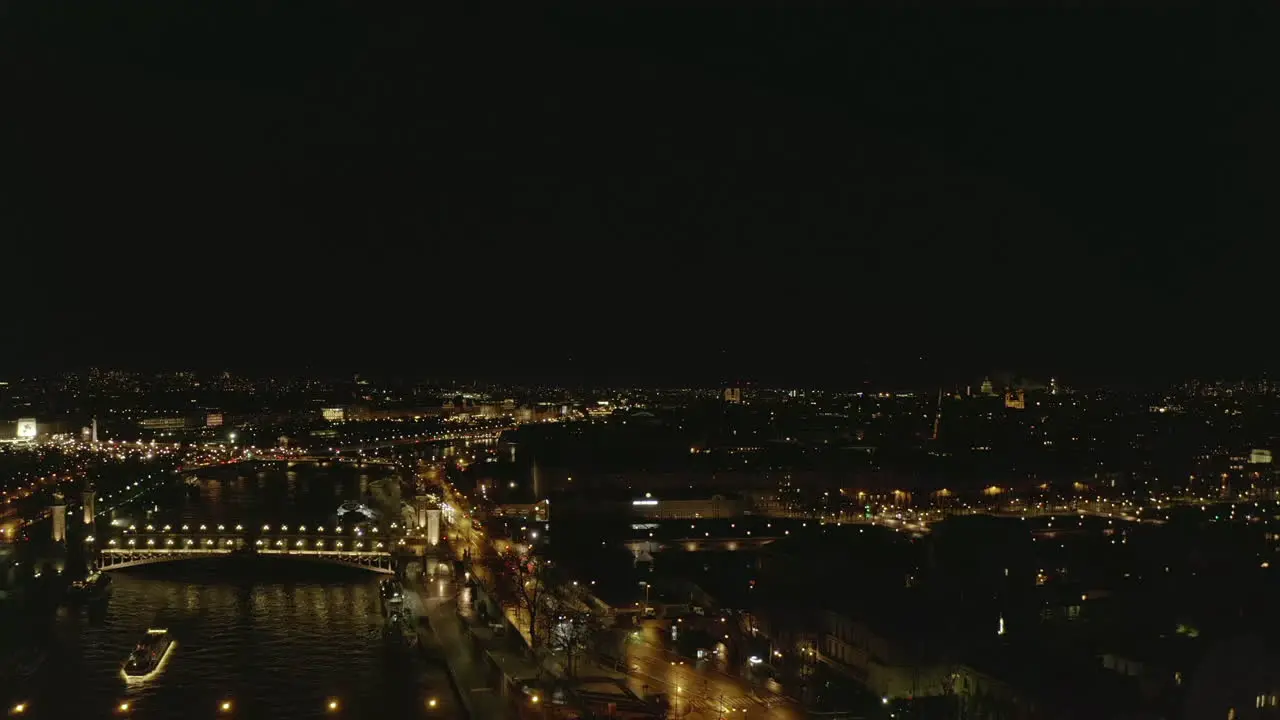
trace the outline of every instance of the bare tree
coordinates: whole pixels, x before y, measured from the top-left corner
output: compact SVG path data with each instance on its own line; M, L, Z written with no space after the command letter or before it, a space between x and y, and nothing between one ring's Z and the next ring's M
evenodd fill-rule
M572 678L577 675L577 660L585 653L593 649L606 625L597 605L586 586L575 582L566 582L562 579L551 588L553 593L549 599L550 610L548 620L547 636L549 649L564 655L566 673Z
M549 647L554 651L564 653L566 674L570 677L577 677L577 662L583 653L589 651L596 637L604 626L598 614L585 609L573 607L563 607L556 614L550 624Z
M521 554L513 550L508 550L501 558L502 575L500 597L505 596L517 611L517 617L526 620L529 634L530 645L535 651L539 648L542 638L539 629L543 619L540 614L545 612L547 604L546 590L553 584L549 581L550 567L547 561L532 554Z

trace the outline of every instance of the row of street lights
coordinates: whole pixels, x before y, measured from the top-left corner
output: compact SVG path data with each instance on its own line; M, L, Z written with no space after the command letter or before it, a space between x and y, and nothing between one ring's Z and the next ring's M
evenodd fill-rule
M139 530L136 525L131 525L123 532L128 533L135 533ZM190 532L192 527L188 524L183 524L180 528L179 532ZM173 526L165 525L160 528L161 532L168 533L173 531ZM308 532L307 525L298 525L294 531L299 532ZM280 525L276 529L281 532L289 532L291 528L287 525ZM226 524L218 524L215 529L219 532L227 532ZM147 532L156 532L156 526L148 524L143 528ZM337 526L330 531L341 535L345 529L341 526ZM242 532L246 529L242 524L238 524L233 527L235 532ZM364 529L360 527L355 527L353 532L358 535L364 535ZM262 532L271 532L272 526L265 523L262 527ZM381 530L376 526L369 528L370 534L378 534ZM198 531L208 531L209 527L205 523L198 526ZM323 526L317 526L314 531L320 533L327 532ZM399 529L398 523L392 523L390 527L392 531Z
M369 546L375 550L385 549L385 543L378 541ZM155 538L148 538L144 544L148 547L156 547L157 543ZM361 541L356 541L352 544L355 550L362 550L366 544ZM192 547L196 545L196 540L188 537L185 541L184 547ZM295 547L303 549L306 545L306 540L300 539L295 542ZM125 544L132 549L138 544L136 539L131 538ZM204 546L213 547L217 544L214 539L205 539ZM222 544L228 547L235 546L235 541L231 539L224 539ZM258 547L269 547L268 542L260 539L254 544ZM274 547L287 547L286 540L276 540ZM338 540L334 542L334 547L339 550L344 548L344 541ZM167 547L175 546L175 539L169 538L163 543ZM323 549L326 541L322 540L315 540L315 547ZM113 548L118 545L118 540L112 539L107 544ZM399 544L405 545L402 539Z
M9 711L10 717L24 717L30 714L32 707L30 702L19 702L12 706ZM324 700L323 711L332 714L338 714L342 709L340 698L331 697ZM217 713L221 715L231 715L235 708L234 702L230 699L223 699L217 705ZM135 709L133 702L125 700L120 702L115 709L116 714L124 716L132 715ZM433 710L439 707L439 700L435 697L429 697L424 700L425 709Z

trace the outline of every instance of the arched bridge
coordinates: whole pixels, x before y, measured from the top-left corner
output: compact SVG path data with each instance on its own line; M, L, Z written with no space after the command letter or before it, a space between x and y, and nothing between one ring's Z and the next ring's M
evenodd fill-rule
M295 528L263 526L262 532L248 532L242 525L210 527L202 524L194 529L187 525L177 529L168 526L158 529L150 526L143 532L128 529L121 536L110 539L99 551L98 569L109 570L189 559L238 556L276 556L356 567L386 574L395 573L397 553L413 553L404 537L378 533L365 533L362 529L344 532L342 528L326 529L320 526L309 531L304 525Z

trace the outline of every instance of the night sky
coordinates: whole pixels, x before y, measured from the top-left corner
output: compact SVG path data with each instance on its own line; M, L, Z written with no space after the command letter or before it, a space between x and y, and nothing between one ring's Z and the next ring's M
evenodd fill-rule
M258 370L316 368L562 379L855 384L872 377L933 381L999 369L1085 378L1269 370L1275 368L1277 111L1272 19L1183 11L1074 12L628 11L491 17L444 15L377 3L208 3L239 7L193 10L188 3L14 3L2 4L0 262L6 295L0 366L13 372L90 365Z

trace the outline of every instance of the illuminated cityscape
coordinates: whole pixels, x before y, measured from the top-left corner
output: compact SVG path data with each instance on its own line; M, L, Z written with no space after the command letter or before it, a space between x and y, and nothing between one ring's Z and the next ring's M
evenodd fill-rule
M624 709L635 715L805 717L808 712L943 717L1081 717L1120 703L1171 716L1190 703L1238 704L1233 685L1204 690L1196 679L1276 662L1261 646L1246 657L1223 656L1267 620L1280 530L1280 478L1272 461L1279 396L1267 382L1183 383L1156 391L1085 389L1024 379L994 390L830 390L751 386L699 389L396 385L369 378L316 380L303 394L265 392L266 413L242 412L194 373L158 401L146 389L166 376L89 371L99 384L77 396L84 410L54 414L81 376L10 379L2 402L15 420L2 427L4 594L7 616L47 616L55 634L66 631L68 609L84 607L91 625L111 622L131 583L202 582L217 597L219 573L337 573L344 583L387 578L369 598L391 647L402 645L436 670L437 686L411 687L420 710L489 716L568 715ZM6 672L37 678L47 661L29 649L44 641L35 626L5 634L32 642L7 646ZM143 713L148 683L165 683L160 667L98 702ZM208 690L210 707L270 708L230 682ZM162 673L177 672L199 632L164 628L176 638ZM348 709L370 702L360 691L335 687L314 702ZM10 707L59 703L28 686ZM322 617L331 613L321 586L303 591ZM163 612L177 616L200 609L204 591ZM315 508L301 485L335 484ZM93 406L100 395L131 409L112 413ZM279 483L296 488L283 506L270 499ZM106 594L91 589L101 573L116 579ZM222 386L273 384L222 375ZM1076 679L1066 686L1044 676L1049 667ZM1270 708L1273 693L1257 687L1252 700ZM366 393L344 403L346 384Z
M1262 11L929 3L887 7L815 6L453 8L379 3L66 3L0 0L0 267L6 303L0 318L0 717L173 719L776 720L1243 720L1280 716L1280 370L1271 353L1277 245L1275 25Z

